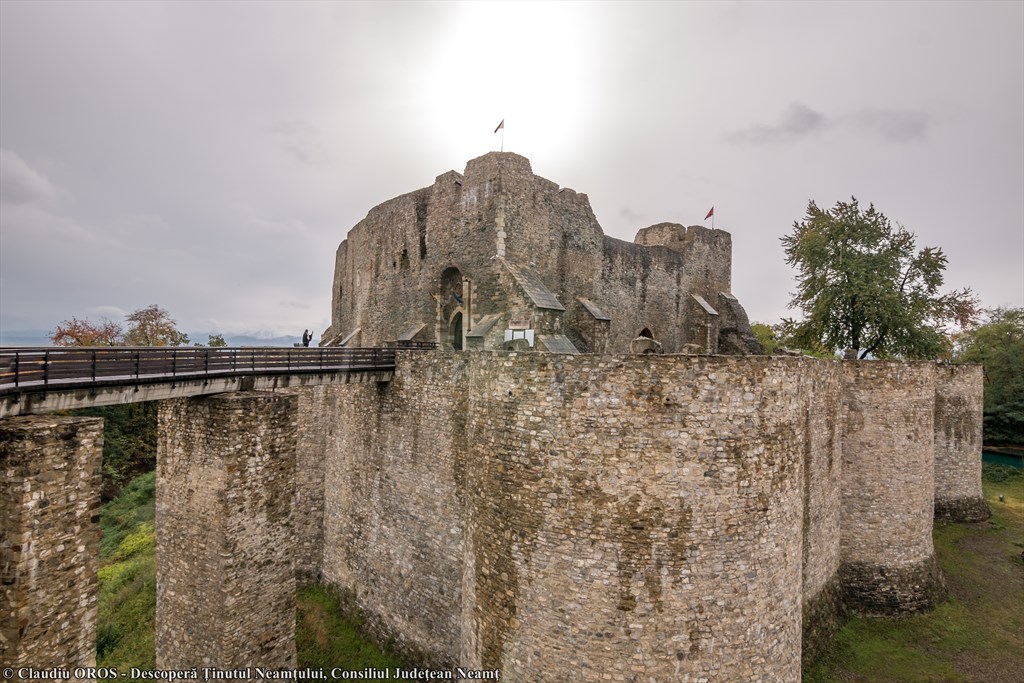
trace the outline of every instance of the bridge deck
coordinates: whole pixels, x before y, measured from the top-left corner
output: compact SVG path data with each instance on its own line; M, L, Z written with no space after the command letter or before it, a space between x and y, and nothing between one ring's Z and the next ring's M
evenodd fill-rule
M375 348L173 347L0 347L0 403L11 404L41 393L68 393L87 389L93 393L115 389L120 387L219 380L219 385L230 386L224 380L246 377L363 374L389 379L396 365L396 348ZM432 344L398 344L397 348L435 348ZM18 412L7 409L0 412L11 414Z

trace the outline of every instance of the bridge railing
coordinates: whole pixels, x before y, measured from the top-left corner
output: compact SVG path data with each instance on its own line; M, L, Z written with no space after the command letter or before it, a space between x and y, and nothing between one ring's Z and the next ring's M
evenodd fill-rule
M300 374L320 372L394 370L396 349L390 348L348 348L326 347L309 348L243 347L83 347L15 348L0 348L0 395L50 386L86 385L130 381L165 381L170 378L194 379L212 376L262 374Z

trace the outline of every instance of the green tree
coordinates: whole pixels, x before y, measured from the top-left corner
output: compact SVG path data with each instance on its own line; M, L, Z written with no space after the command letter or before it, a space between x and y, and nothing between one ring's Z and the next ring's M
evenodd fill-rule
M102 498L106 501L116 496L123 486L137 475L150 471L155 467L156 457L158 402L143 402L81 409L72 411L75 415L104 417L104 432ZM51 341L57 346L108 346L133 345L176 346L188 343L187 335L178 331L168 313L156 305L134 311L126 318L131 325L126 334L120 324L104 320L99 323L74 318L60 323L51 335Z
M772 327L764 323L756 322L751 324L751 328L754 336L763 346L766 355L771 355L777 350L780 345L778 340Z
M131 346L183 346L188 344L189 340L187 335L176 328L176 321L172 319L167 311L154 304L137 310L125 317L130 324L125 336L126 343Z
M985 378L984 413L984 437L986 442L1024 444L1024 308L997 308L987 312L988 322L966 332L958 338L954 355L955 361L980 363L984 366Z
M208 347L223 347L227 346L226 342L223 335L218 334L208 335Z
M804 312L804 320L794 325L793 340L803 348L821 347L829 352L854 348L860 357L936 358L948 350L947 325L954 323L965 329L977 318L978 304L969 288L940 294L947 259L940 248L926 247L917 251L913 233L891 222L872 205L864 212L854 197L849 203L839 202L830 210L823 210L810 200L804 221L794 223L794 233L781 238L788 263L798 269L797 289L789 305Z

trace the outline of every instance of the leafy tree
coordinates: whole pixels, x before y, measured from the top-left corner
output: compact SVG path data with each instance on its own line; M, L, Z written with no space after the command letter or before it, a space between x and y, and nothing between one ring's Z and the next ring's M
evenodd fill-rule
M176 321L172 319L167 311L154 304L137 310L125 317L130 324L125 337L126 343L131 346L180 346L187 345L189 340L187 335L176 328Z
M984 437L986 442L1024 444L1024 308L997 308L987 312L988 322L966 332L958 338L954 358L957 362L973 362L983 364L985 373L984 417Z
M766 355L772 355L780 345L773 328L765 323L755 322L751 326L754 337L762 344Z
M101 493L103 500L111 500L132 477L153 470L156 460L158 402L143 402L75 410L72 414L104 417L103 480ZM108 346L133 345L176 346L188 343L187 335L177 330L174 321L167 312L155 305L137 310L126 317L131 324L126 334L120 324L104 320L97 324L87 320L72 319L61 323L51 335L51 341L57 346Z
M855 349L859 356L925 358L936 358L949 348L946 326L952 322L965 329L977 318L978 304L970 288L939 294L947 259L940 248L926 247L917 251L914 234L899 225L894 225L872 205L864 212L854 197L849 203L839 202L830 210L823 210L810 200L804 221L794 223L794 233L781 238L788 263L798 268L798 286L789 306L803 311L805 319L793 327L793 340L803 348L823 347L828 352L849 348Z
M56 346L113 346L123 344L123 329L120 324L104 319L97 323L93 323L88 320L81 320L73 317L69 320L62 321L50 335L51 342Z
M208 347L223 347L227 346L226 342L223 335L218 334L208 335Z

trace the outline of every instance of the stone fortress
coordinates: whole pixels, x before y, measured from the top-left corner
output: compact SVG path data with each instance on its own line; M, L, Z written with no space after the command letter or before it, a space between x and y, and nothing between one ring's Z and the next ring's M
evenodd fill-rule
M434 341L455 349L524 348L558 353L647 351L741 354L763 352L750 330L747 315L731 292L731 238L728 232L664 223L640 230L632 244L604 235L585 196L533 174L528 160L513 153L491 153L469 162L464 175L451 171L437 177L433 186L395 198L376 207L350 231L336 253L331 327L321 336L325 345L376 345L391 340Z
M603 236L585 197L533 175L525 158L495 152L470 162L465 174L445 173L431 186L373 208L337 250L332 322L324 343L354 345L437 340L441 350L400 350L391 381L308 386L163 401L160 409L157 506L157 663L160 668L294 666L295 585L318 578L348 593L374 630L426 666L499 670L503 681L799 681L802 663L831 637L848 612L897 615L929 608L944 594L931 539L936 515L969 522L988 515L981 491L982 368L919 362L847 361L761 355L731 288L729 234L668 224L646 228L633 245ZM86 532L98 489L99 430L94 419L31 417L0 420L6 578L31 544L60 548L42 560L60 567L52 580L21 569L22 595L57 594L53 614L95 613L95 541ZM5 661L34 662L57 640L86 661L92 642L88 615L76 631L27 627L8 589L0 609L0 644ZM41 499L64 523L37 524Z

